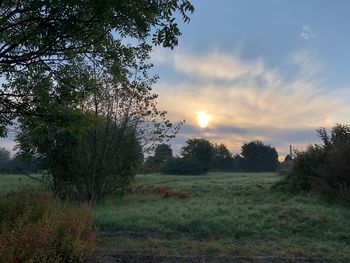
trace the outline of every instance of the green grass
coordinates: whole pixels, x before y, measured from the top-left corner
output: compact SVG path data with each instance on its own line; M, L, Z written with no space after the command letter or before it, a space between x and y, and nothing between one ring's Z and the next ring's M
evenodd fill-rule
M212 174L205 176L167 176L153 175L137 177L135 186L169 187L173 190L187 189L193 193L187 198L165 198L156 194L145 193L111 196L104 201L93 205L96 215L96 223L99 228L99 248L100 252L129 253L152 253L165 255L206 254L231 255L248 257L261 256L279 256L288 257L303 256L313 258L322 258L332 261L350 261L350 207L329 204L313 195L293 195L272 191L271 186L281 178L277 175L270 173L262 174L228 173L226 174ZM24 181L19 182L20 177L12 176L0 176L0 189L4 192L18 188Z
M3 175L5 174L0 174L0 196L2 196L7 193L11 192L18 191L23 188L28 187L34 187L38 186L38 183L22 175L14 175L10 174Z
M192 191L192 196L184 199L170 198L163 198L159 195L147 194L128 195L123 197L112 197L94 206L97 223L100 229L100 249L126 253L158 253L166 255L191 254L212 254L246 256L281 256L292 257L296 256L319 257L327 259L350 260L350 210L345 207L327 204L316 197L311 195L300 195L294 196L271 191L270 187L280 179L277 174L250 174L239 173L235 174L211 174L207 176L165 176L155 175L137 177L136 185L155 186L165 186L177 190L185 188Z

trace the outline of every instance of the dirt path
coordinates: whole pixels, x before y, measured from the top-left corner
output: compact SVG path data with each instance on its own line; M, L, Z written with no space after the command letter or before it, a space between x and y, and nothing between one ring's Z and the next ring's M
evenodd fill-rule
M92 263L92 262L103 263L126 263L130 262L137 263L215 263L280 263L325 263L326 261L319 259L307 259L302 257L292 258L263 257L246 258L236 257L211 256L207 255L187 256L171 256L149 255L143 255L121 254L106 254L102 255L97 253L87 262Z

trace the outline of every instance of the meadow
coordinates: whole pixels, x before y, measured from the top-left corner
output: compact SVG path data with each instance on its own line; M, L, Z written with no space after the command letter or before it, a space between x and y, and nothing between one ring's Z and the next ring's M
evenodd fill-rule
M212 173L205 176L183 176L139 175L128 194L111 196L103 201L93 205L96 217L96 224L99 230L98 239L98 251L102 253L127 254L194 255L212 255L249 257L260 256L321 258L332 261L350 261L350 211L348 207L328 203L313 194L292 195L271 190L271 186L282 178L274 173ZM0 179L0 191L1 195L26 187L37 187L38 191L42 189L26 178L16 175L2 175Z

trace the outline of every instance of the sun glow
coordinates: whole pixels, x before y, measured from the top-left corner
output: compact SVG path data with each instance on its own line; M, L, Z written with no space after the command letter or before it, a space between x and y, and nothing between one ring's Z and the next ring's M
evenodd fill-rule
M200 112L197 116L198 125L202 128L206 128L208 126L210 118L208 114L204 112Z

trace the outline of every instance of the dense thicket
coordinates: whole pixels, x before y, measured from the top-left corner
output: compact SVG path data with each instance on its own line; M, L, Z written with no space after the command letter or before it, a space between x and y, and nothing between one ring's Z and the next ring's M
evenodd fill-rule
M274 187L287 189L292 192L311 191L318 193L330 200L341 202L350 203L350 126L338 124L331 129L330 135L324 128L319 129L317 132L323 143L322 145L311 145L304 151L297 152L293 167L292 168L284 181Z

